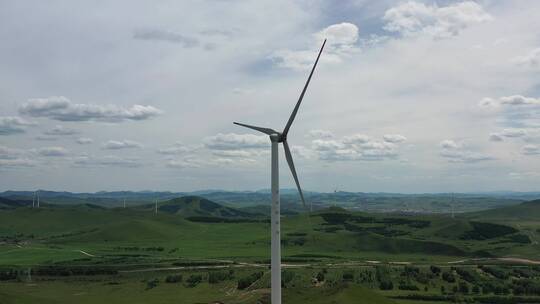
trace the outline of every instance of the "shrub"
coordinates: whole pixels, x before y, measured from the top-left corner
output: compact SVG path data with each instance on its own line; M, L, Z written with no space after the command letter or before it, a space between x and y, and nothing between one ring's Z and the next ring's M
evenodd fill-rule
M196 286L200 283L201 283L203 279L201 274L193 274L186 280L187 286L187 287L192 288Z
M168 275L165 280L166 283L177 283L182 282L182 275L180 274L177 274L173 275Z
M316 276L317 281L319 282L323 282L325 279L325 274L322 272L318 272L318 274Z
M441 268L433 265L431 265L430 268L431 272L436 275L439 275L441 272Z
M157 278L152 280L147 281L146 290L147 290L157 287L159 283L159 281Z
M455 283L456 280L454 275L452 273L448 272L443 272L442 275L442 279L447 282L450 283Z
M208 277L208 282L211 284L215 284L224 281L232 279L234 275L234 270L229 270L231 271L213 271L209 272Z
M239 279L237 283L237 289L242 290L247 288L252 285L252 284L258 280L263 276L263 272L255 272L257 273L253 273L250 275Z
M354 272L352 271L345 271L342 275L343 282L344 281L353 281L354 279Z

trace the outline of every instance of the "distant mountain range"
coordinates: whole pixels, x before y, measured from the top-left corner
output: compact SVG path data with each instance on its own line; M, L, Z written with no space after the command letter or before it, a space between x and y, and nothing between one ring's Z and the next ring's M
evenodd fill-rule
M351 192L339 191L327 193L310 191L305 193L308 203L316 210L332 206L337 206L356 211L381 212L430 213L449 213L453 208L455 212L471 212L506 206L516 205L522 202L536 199L540 199L540 192L513 192L509 191L476 193L428 193L416 194ZM102 191L94 193L75 193L71 192L39 190L40 199L42 204L70 205L87 204L111 208L124 206L124 199L129 207L150 205L155 201L162 202L184 197L197 196L220 204L226 207L232 207L249 212L258 212L267 211L270 204L270 195L268 190L263 189L256 191L239 191L205 190L190 192L149 191ZM296 189L282 189L281 193L282 211L295 213L307 211L301 204ZM31 204L34 191L5 191L0 194L0 198L11 200L0 203L0 208L13 204Z

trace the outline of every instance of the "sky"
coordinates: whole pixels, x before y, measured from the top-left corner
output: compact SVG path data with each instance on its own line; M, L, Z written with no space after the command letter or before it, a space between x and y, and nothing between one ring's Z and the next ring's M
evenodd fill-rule
M431 1L358 0L326 1L259 0L143 1L0 1L0 191L44 189L83 192L119 190L154 190L187 191L206 189L243 190L267 189L270 185L270 145L268 137L231 124L235 121L281 130L292 111L323 40L328 42L288 137L301 184L308 191L419 192L540 191L540 2L535 0ZM280 178L282 188L295 187L281 151Z

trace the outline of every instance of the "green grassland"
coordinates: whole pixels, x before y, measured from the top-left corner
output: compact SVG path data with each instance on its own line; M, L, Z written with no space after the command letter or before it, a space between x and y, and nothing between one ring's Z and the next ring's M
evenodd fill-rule
M0 303L96 303L102 301L110 303L212 303L217 300L226 303L265 303L268 291L267 266L269 255L269 222L264 216L220 205L203 198L189 196L159 203L159 213L154 215L154 205L142 205L129 208L105 208L91 204L58 206L45 203L42 208L34 209L4 200L0 216L0 269L16 271L16 275L0 281ZM477 264L497 264L500 257L540 260L539 232L540 224L533 215L540 214L540 201L533 201L510 207L460 215L453 218L444 214L413 215L353 212L334 207L310 213L292 214L284 217L282 223L283 262L296 277L284 292L285 303L414 303L417 299L407 298L419 292L428 296L423 303L429 303L430 299L444 302L455 301L457 296L472 298L481 296L451 291L463 279L452 266L471 267L478 276L468 287L489 285L487 281L493 280L507 287L510 293L488 293L482 296L511 296L517 279L527 279L536 285L540 272L525 278L510 274L502 280L487 272L475 268ZM185 278L199 268L204 281L194 287L164 283L166 273L172 271L182 272ZM223 267L234 270L235 276L216 284L208 284L208 273ZM237 290L236 285L239 278L256 272L265 273L249 290ZM459 281L451 283L430 274L429 265L436 265L453 273ZM381 277L375 278L375 270L385 266L388 278L396 287L391 290L380 290ZM403 275L403 264L417 265L422 275ZM326 280L314 284L312 280L321 269L327 269ZM418 287L418 291L397 289L397 285ZM344 273L353 269L353 279L344 279ZM151 279L157 279L158 285L147 289ZM504 221L504 214L511 214L510 220ZM441 293L440 287L444 285L448 293ZM95 271L89 276L88 269Z

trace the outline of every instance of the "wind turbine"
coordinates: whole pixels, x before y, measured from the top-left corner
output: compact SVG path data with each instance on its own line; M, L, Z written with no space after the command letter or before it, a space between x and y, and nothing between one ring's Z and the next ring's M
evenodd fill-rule
M36 207L35 206L36 192L34 191L32 199L32 208Z
M39 189L37 192L37 208L41 207L40 206L40 202Z
M271 145L271 191L272 197L271 220L271 304L281 304L281 266L280 221L279 175L278 154L278 147L279 143L283 143L286 160L291 171L299 193L303 206L306 206L305 201L296 172L291 153L287 140L287 136L290 128L294 120L323 50L326 43L326 38L321 47L313 67L298 100L286 125L282 133L269 128L259 127L236 122L234 124L255 130L264 133L270 137Z

